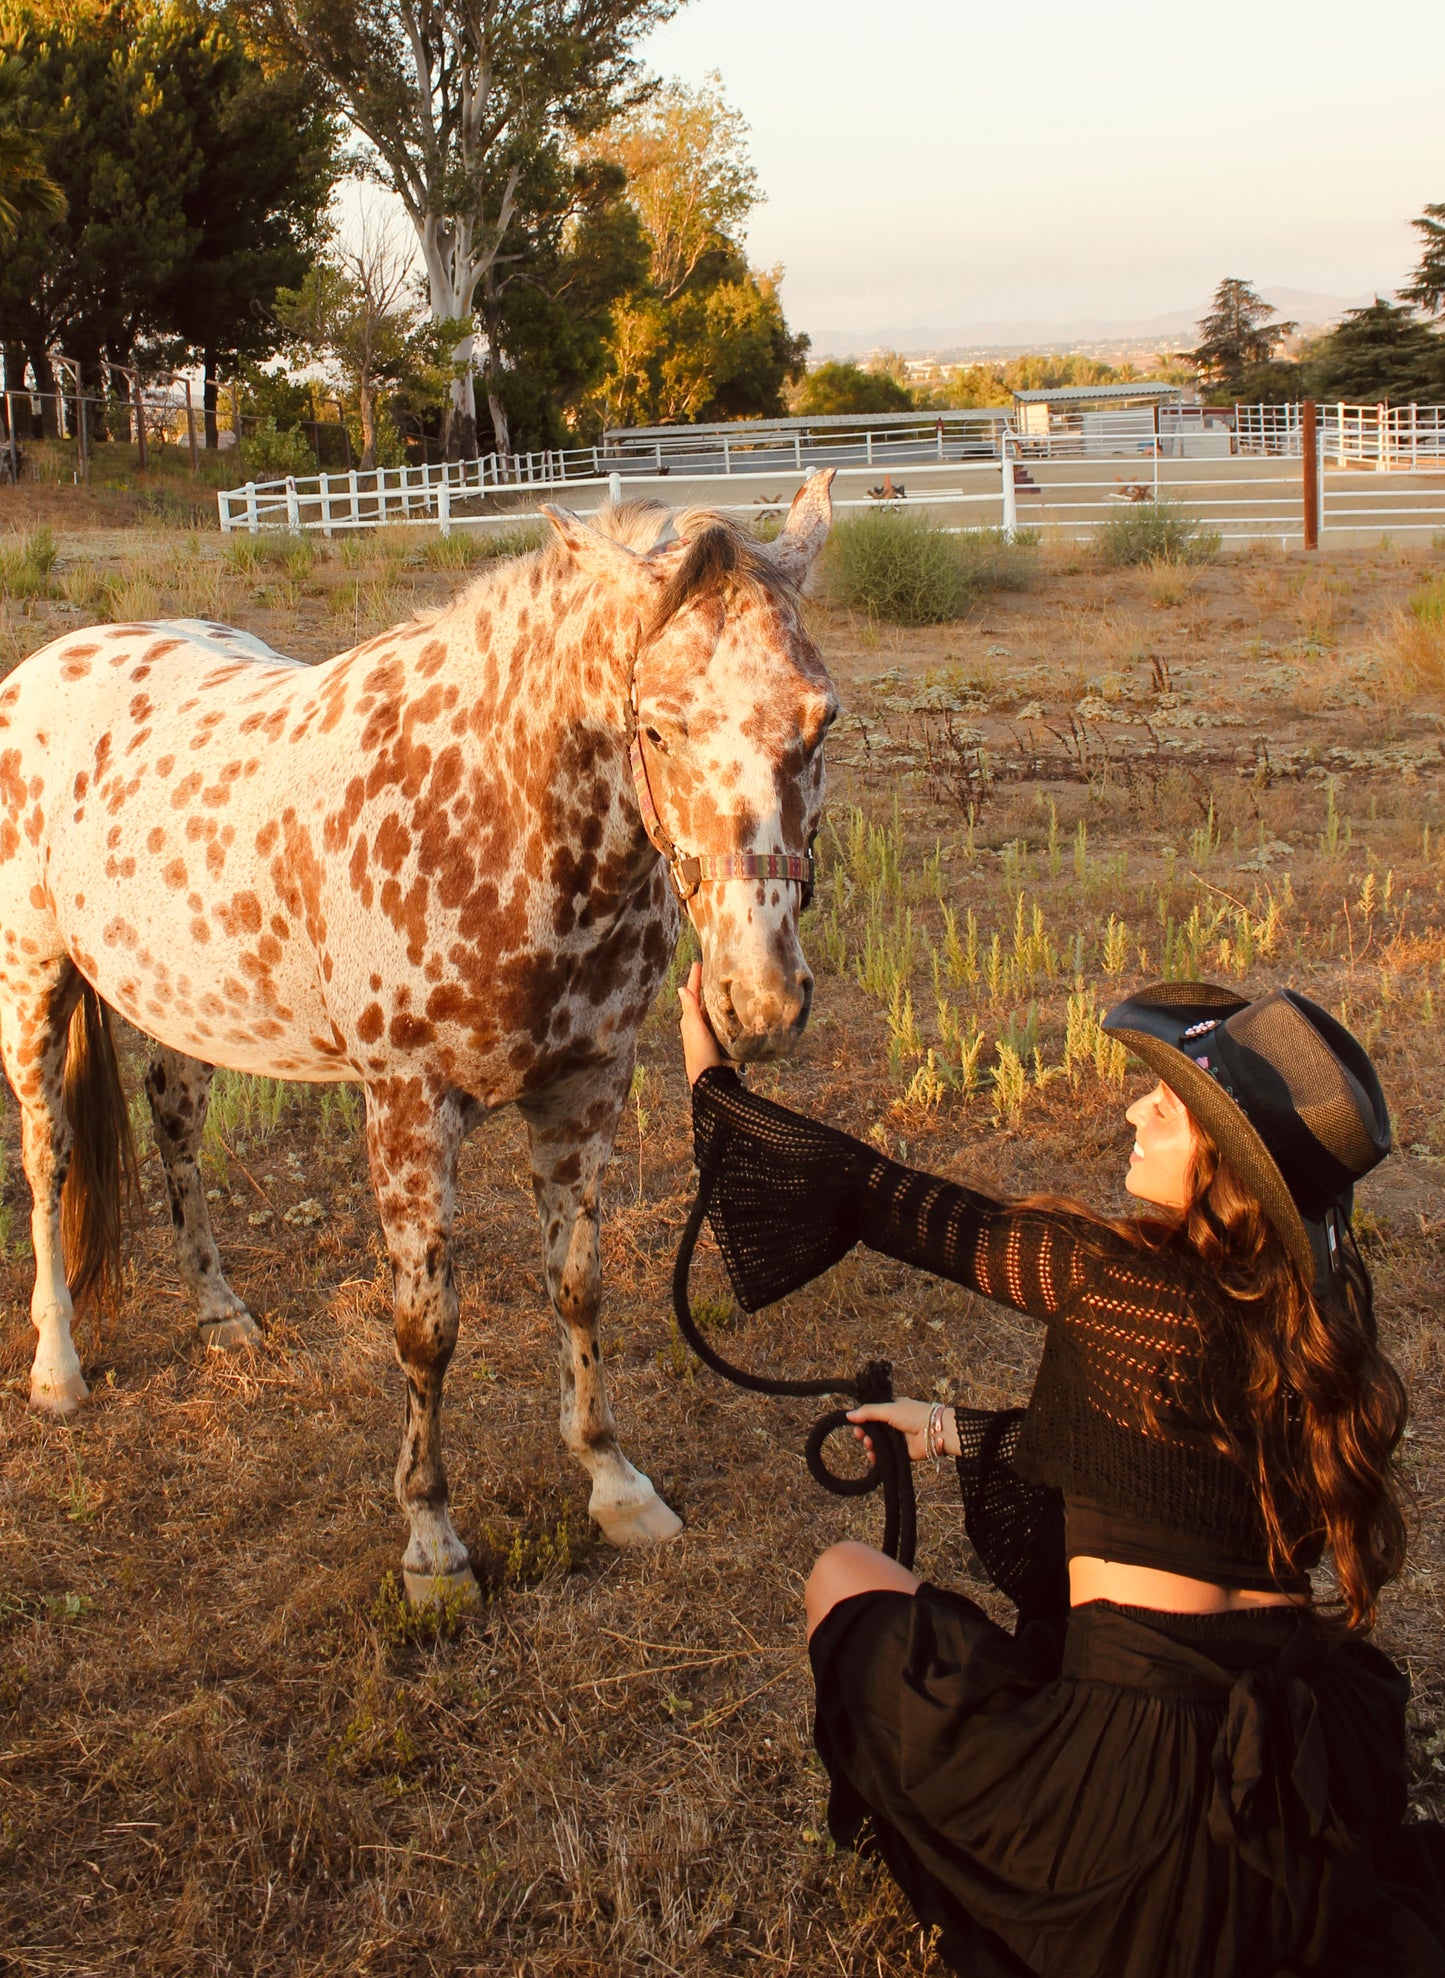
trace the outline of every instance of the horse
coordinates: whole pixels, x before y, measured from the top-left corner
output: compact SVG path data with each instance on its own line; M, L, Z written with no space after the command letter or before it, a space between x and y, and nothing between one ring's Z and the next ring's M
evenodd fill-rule
M155 1041L145 1083L180 1259L206 1347L244 1351L261 1333L223 1274L196 1160L215 1066L303 1082L360 1081L371 1179L393 1276L396 1351L407 1390L395 1495L410 1525L402 1572L412 1601L475 1600L476 1583L449 1514L440 1422L443 1381L459 1328L451 1249L458 1150L487 1113L512 1103L525 1120L549 1294L560 1333L562 1439L591 1475L590 1515L616 1546L666 1541L681 1523L620 1448L598 1347L600 1184L632 1080L638 1031L673 958L685 908L702 947L705 1003L720 1039L737 1062L785 1054L805 1028L813 986L797 933L823 797L823 740L839 701L799 611L799 590L831 524L830 472L804 483L775 542L764 545L719 515L632 501L584 520L551 506L547 547L486 571L450 601L315 667L286 659L243 632L199 621L99 626L66 634L25 660L0 687L0 1059L20 1108L35 1264L31 1403L63 1416L88 1394L70 1331L75 1302L119 1281L126 1176L135 1175L111 1011Z

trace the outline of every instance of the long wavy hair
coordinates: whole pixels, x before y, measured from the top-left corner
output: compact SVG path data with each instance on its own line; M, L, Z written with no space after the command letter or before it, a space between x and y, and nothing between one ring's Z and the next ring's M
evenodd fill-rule
M1378 1343L1370 1274L1351 1239L1345 1246L1342 1296L1323 1309L1255 1197L1196 1122L1187 1204L1174 1218L1153 1216L1133 1222L1136 1238L1151 1248L1180 1244L1189 1250L1222 1296L1210 1301L1222 1330L1210 1338L1208 1358L1227 1371L1230 1396L1207 1399L1217 1444L1251 1473L1261 1509L1273 1571L1283 1579L1300 1578L1299 1556L1312 1539L1324 1538L1332 1551L1346 1623L1353 1630L1374 1624L1379 1591L1403 1570L1407 1533L1394 1457L1409 1412L1403 1381ZM1242 1390L1245 1420L1238 1418Z

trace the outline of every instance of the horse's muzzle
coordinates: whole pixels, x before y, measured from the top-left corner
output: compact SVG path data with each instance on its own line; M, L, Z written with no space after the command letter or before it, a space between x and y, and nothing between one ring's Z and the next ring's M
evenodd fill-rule
M735 1062L746 1063L786 1057L794 1049L808 1022L813 992L813 977L805 970L800 970L791 984L769 984L750 987L734 980L719 983L722 1023L714 1019L721 1043Z

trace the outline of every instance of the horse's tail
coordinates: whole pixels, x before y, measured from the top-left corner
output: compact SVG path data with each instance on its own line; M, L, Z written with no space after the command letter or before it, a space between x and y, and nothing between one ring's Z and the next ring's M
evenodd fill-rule
M74 1140L61 1200L61 1231L69 1286L77 1305L92 1301L114 1308L121 1290L127 1234L135 1220L140 1194L138 1165L108 1006L87 982L70 1021L64 1072L63 1103Z

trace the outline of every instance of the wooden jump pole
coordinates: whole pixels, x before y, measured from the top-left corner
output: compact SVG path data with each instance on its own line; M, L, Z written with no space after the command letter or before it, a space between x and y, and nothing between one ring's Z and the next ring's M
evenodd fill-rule
M1304 545L1307 551L1316 551L1319 546L1321 503L1321 486L1317 402L1308 398L1302 405L1302 476Z

